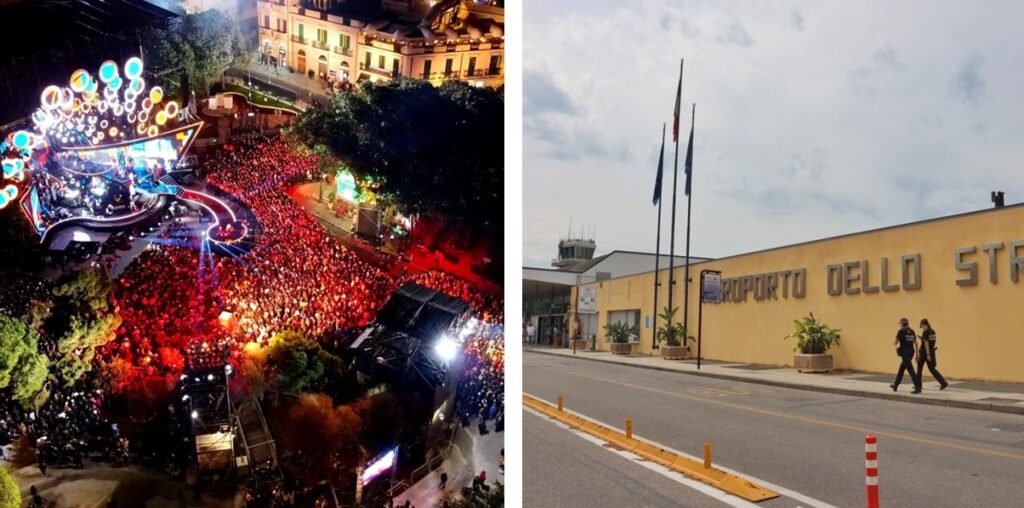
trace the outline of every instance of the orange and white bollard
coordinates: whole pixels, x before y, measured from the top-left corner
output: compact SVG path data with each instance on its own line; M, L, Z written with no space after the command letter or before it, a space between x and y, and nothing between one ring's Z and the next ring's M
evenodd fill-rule
M873 435L866 435L865 441L866 479L867 508L879 508L878 473L877 446L877 438Z

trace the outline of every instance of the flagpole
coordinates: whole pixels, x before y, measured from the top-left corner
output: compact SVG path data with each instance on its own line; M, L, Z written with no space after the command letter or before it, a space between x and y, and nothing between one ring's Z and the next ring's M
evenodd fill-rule
M661 167L659 162L659 170L657 186L659 192L658 199L658 208L655 257L656 256L655 269L654 300L653 325L652 344L652 349L658 349L657 340L658 296L660 285L660 239L662 210L661 187ZM663 157L663 153L665 133L665 125L663 122L663 128L662 151L660 157Z
M674 287L675 283L674 272L674 250L676 209L676 203L678 172L678 155L679 151L678 128L674 129L675 146L673 180L672 206L671 215L670 256L668 302L668 310L672 310ZM683 72L683 59L681 59L680 66L680 75L679 86L677 90L677 107L679 102L681 93L681 83ZM678 119L676 119L674 125L678 125Z
M692 136L695 112L695 105L693 103L691 117L691 139L688 151L688 171L685 190L688 202L687 207L686 248L684 291L684 304L683 327L687 335L689 334L688 323L688 301L690 278L690 231L692 203L692 152L693 148L692 143ZM687 339L684 336L683 341L685 345Z

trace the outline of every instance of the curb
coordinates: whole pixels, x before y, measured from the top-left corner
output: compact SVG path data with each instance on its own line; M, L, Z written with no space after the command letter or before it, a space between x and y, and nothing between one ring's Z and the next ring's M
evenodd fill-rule
M1010 406L985 402L938 399L918 396L913 397L884 393L869 392L843 388L826 387L747 377L724 374L690 371L652 365L641 365L630 363L624 363L602 358L587 358L586 355L580 356L572 356L529 348L523 348L523 353L527 352L577 360L582 360L628 367L725 380L765 385L800 390L903 402L926 405L951 407L965 409L1024 415L1024 406Z
M524 393L522 401L524 408L529 408L550 418L601 440L615 448L628 452L733 495L753 502L757 502L779 497L779 493L758 485L747 479L719 470L712 465L710 455L710 443L705 445L705 462L701 464L694 460L662 448L652 442L635 438L631 435L630 424L627 419L627 429L625 435L603 424L575 414Z

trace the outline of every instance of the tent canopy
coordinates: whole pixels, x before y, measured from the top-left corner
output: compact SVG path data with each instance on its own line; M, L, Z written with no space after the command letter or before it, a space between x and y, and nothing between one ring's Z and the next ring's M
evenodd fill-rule
M461 299L455 298L414 283L406 283L395 292L378 314L377 322L387 327L424 341L432 341L448 330L458 317L470 309L469 304Z

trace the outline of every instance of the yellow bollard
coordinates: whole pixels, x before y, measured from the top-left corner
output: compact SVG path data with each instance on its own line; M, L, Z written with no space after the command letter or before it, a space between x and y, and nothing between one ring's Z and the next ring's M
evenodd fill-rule
M557 401L557 405L558 411L563 411L563 398L562 396L558 396Z
M711 456L712 450L712 446L710 442L706 442L704 445L704 460L703 465L705 469L710 469L712 466L712 461Z
M632 421L629 417L628 419L627 417L625 429L625 433L626 439L632 439Z

